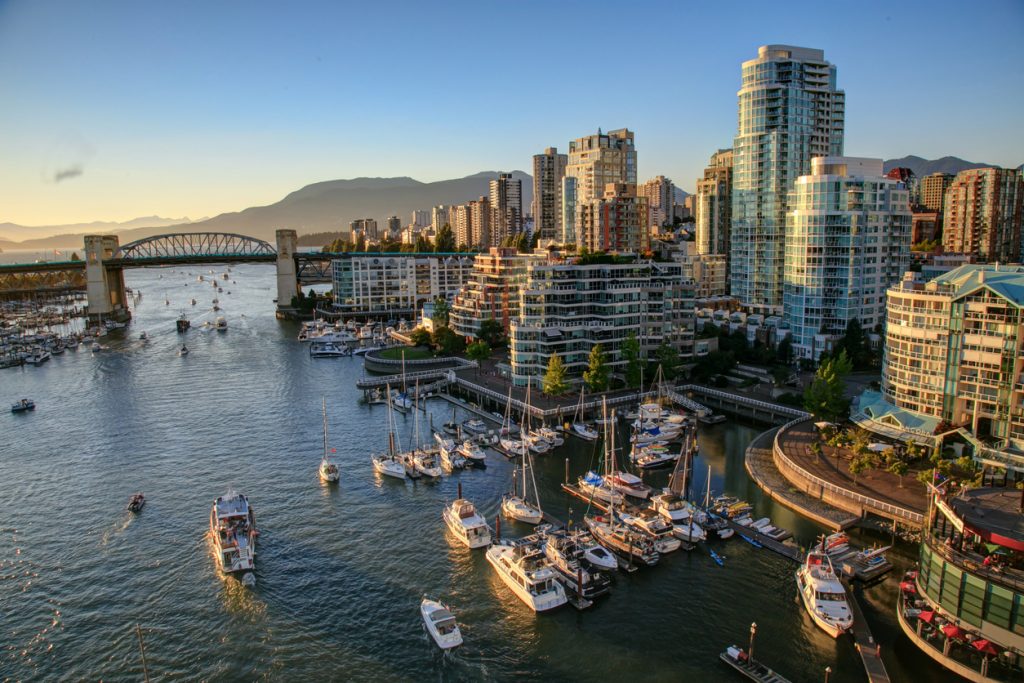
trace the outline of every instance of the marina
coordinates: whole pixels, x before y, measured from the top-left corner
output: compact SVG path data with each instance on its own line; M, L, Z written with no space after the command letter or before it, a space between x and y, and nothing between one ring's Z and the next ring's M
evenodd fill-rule
M423 442L432 439L426 425L482 419L486 430L497 430L500 420L455 399L430 398L405 416L360 401L358 361L323 363L310 358L294 324L278 322L265 307L259 266L237 266L239 280L257 284L234 288L228 334L188 334L189 358L172 358L181 343L173 323L179 312L163 304L161 271L132 271L131 287L151 294L134 311L133 333L112 333L106 353L69 352L40 367L7 370L8 403L29 395L39 406L31 417L7 416L19 425L10 444L1 445L0 472L15 494L0 502L4 546L15 560L0 596L12 649L3 653L0 666L17 678L57 674L86 680L139 669L135 634L121 624L141 622L151 674L206 678L221 665L248 679L280 667L301 678L325 666L357 667L368 676L391 681L411 675L511 680L529 663L529 680L570 680L630 675L624 659L643 661L651 677L722 677L722 637L757 619L762 625L758 646L770 662L791 662L784 673L794 680L816 680L831 665L833 681L860 681L865 671L851 638L834 641L813 628L797 601L792 561L735 539L705 543L708 550L669 553L655 566L618 574L611 591L583 612L562 608L537 616L512 594L483 555L451 537L440 514L462 485L482 517L494 524L518 463L485 447L487 467L458 470L434 480L378 475L369 455L387 452L390 421L403 448L412 445L417 413ZM743 450L759 429L731 422L700 426L692 490L703 493L710 464L710 489L750 502L756 518L767 516L809 544L823 531L764 497L743 471ZM255 588L219 575L206 534L211 501L231 487L246 494L260 516ZM534 457L536 483L546 521L579 528L587 503L562 490L567 468L570 482L599 464L601 442L569 437L551 452ZM429 655L436 648L416 613L424 593L452 608L466 641L441 668ZM68 440L47 417L60 404L81 447L54 478L47 466ZM323 457L323 395L342 486L320 483L316 467ZM72 484L77 490L74 512L57 509L41 524L42 500ZM885 661L894 681L930 664L912 658L905 662ZM535 527L504 519L501 540L509 542L534 533ZM132 492L146 491L145 511L134 516L123 509ZM892 581L869 588L880 602L895 603ZM888 616L867 610L875 633L892 633ZM668 484L669 470L655 470L642 478L657 490ZM208 641L210 629L228 634L229 649ZM87 627L82 620L99 607L111 616ZM862 538L850 531L862 547L888 544L888 537ZM216 392L202 391L213 368L221 369ZM912 553L892 549L889 560L907 565ZM687 585L686 598L667 598L673 585ZM368 610L379 620L367 629L357 614ZM173 654L184 647L196 655L183 665ZM628 434L618 434L620 463L628 449ZM620 635L625 627L636 635L627 647ZM182 402L179 388L190 387L196 396ZM85 580L96 588L87 594L77 589ZM136 338L141 328L150 332L146 344ZM676 648L680 636L689 642L685 653Z

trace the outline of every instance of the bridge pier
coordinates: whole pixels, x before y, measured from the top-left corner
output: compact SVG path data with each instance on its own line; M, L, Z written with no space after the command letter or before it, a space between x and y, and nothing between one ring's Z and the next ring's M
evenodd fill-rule
M113 259L119 248L119 238L115 235L85 235L84 240L87 302L87 314L90 322L98 322L102 319L123 322L131 319L131 314L127 306L123 269L119 266L106 266L105 261Z
M297 231L288 229L277 229L276 234L277 257L276 261L277 283L277 305L278 317L294 312L291 302L298 292L298 282L295 255L297 247Z

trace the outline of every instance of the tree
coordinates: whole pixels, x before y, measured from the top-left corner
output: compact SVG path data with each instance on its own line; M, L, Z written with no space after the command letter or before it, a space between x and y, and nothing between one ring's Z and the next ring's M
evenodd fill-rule
M776 357L779 363L790 364L793 359L792 340L790 336L786 336L776 347Z
M634 388L639 386L642 378L642 367L640 359L640 345L635 333L631 331L623 343L621 349L622 356L626 362L625 371L625 379L628 387Z
M848 414L849 402L844 395L844 386L843 379L850 371L851 365L844 349L838 356L826 359L819 367L811 384L804 392L804 408L817 418L832 422L837 421Z
M903 478L906 474L909 468L907 462L895 455L889 462L887 469L888 472L895 475L899 478L899 487L903 489Z
M505 334L503 326L495 318L488 318L481 322L476 336L480 339L486 342L493 348L501 346L505 343Z
M438 231L435 238L435 252L440 253L449 253L455 251L456 245L454 234L449 224L445 223Z
M585 382L591 391L595 392L606 391L608 383L608 370L606 357L600 344L596 344L592 347L589 357L589 362L588 369L584 371L583 376Z
M449 307L447 302L443 297L439 297L434 300L434 307L431 319L435 328L447 327L449 319Z
M469 344L466 348L466 354L467 358L478 363L477 373L479 373L479 364L491 356L491 348L486 342L479 340Z
M679 354L677 349L667 342L663 342L655 351L655 356L658 362L662 367L663 372L666 379L674 379L679 363Z
M434 330L431 338L434 345L442 355L449 356L461 353L465 350L465 339L447 327L441 327Z
M70 260L74 262L79 261L81 260L77 252L73 252L70 258Z
M429 239L423 234L421 233L416 236L414 251L420 253L425 253L433 251L433 245Z
M556 353L551 356L542 383L542 390L546 395L553 396L561 395L567 392L569 388L569 384L566 380L566 370L561 360L560 356Z
M361 232L357 237L353 249L354 252L366 252L367 245L365 236Z
M417 327L408 335L410 340L417 346L429 346L431 343L431 335L424 327Z
M849 470L852 476L853 474L853 483L855 487L857 484L857 477L861 474L870 469L871 465L867 458L864 456L855 457L850 463Z

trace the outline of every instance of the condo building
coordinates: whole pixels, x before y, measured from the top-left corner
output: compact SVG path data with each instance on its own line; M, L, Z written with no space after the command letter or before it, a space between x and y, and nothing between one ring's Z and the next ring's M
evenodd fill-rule
M431 225L431 212L426 210L414 210L411 217L413 225L418 228L426 227Z
M640 343L642 357L647 358L663 341L677 348L684 357L692 356L694 343L694 312L693 283L683 279L681 264L645 261L621 262L606 257L607 262L591 263L584 259L566 263L532 263L527 266L526 280L521 290L519 314L510 323L511 376L514 384L521 386L531 383L539 386L551 357L559 355L572 381L578 381L587 367L592 346L600 344L605 352L612 373L621 372L626 361L621 354L621 345L632 331Z
M730 244L733 160L733 153L731 149L723 149L713 154L702 178L697 181L694 205L695 209L695 232L697 251L701 254L729 255Z
M439 205L431 208L431 228L435 233L440 230L443 226L447 224L454 230L454 225L455 221L452 212L454 208L446 205Z
M398 239L402 230L402 224L400 219L396 216L389 216L385 221L387 236L392 239Z
M499 173L498 178L489 182L489 200L491 212L490 225L490 242L492 246L498 246L508 238L519 234L523 228L522 199L522 180L514 179L510 173Z
M603 197L608 183L625 183L637 186L637 158L634 143L634 133L625 128L604 133L600 131L595 135L585 136L570 142L566 172L566 178L573 178L574 182L563 185L563 192L571 189L574 194L563 201L577 209L573 219L573 231L575 235L575 243L579 243L579 211L593 200Z
M854 419L869 429L939 447L949 435L969 445L976 460L989 467L1024 473L1024 280L1024 266L1012 266L967 264L926 282L910 273L888 292L885 349L881 394L867 390L859 399Z
M476 338L481 322L492 318L500 322L508 335L511 319L518 314L520 288L524 283L528 264L545 261L545 256L541 254L522 254L513 248L491 247L488 251L475 256L472 269L464 286L454 297L450 308L449 323L451 329L463 337Z
M341 314L415 315L423 303L442 297L450 300L466 282L473 267L473 254L410 254L352 253L332 261L334 308Z
M563 228L562 181L565 175L568 158L567 154L559 154L557 148L549 147L541 154L533 155L533 197L532 212L534 220L534 229L540 241L561 241Z
M350 230L354 241L358 235L362 235L366 240L375 240L379 237L378 233L377 220L370 218L364 218L355 220L350 222Z
M649 227L657 227L673 221L673 206L675 202L675 187L671 180L663 176L659 175L639 186L637 190L638 195L646 198L649 215Z
M943 251L971 254L984 262L1016 263L1021 261L1021 241L1022 207L1024 203L1024 180L1019 170L998 168L983 168L960 171L945 191L943 222Z
M746 307L767 312L781 310L783 302L784 244L789 192L798 178L809 173L811 158L818 156L841 156L843 152L845 93L836 86L836 67L825 60L823 50L783 45L767 45L759 48L757 57L742 64L742 85L738 93L738 130L733 147L732 228L730 236L730 269L731 291Z
M456 244L460 247L468 247L475 244L472 228L472 214L470 206L468 205L459 205L452 208L453 221L451 225L455 238Z
M883 160L851 157L817 157L812 160L811 174L798 178L788 199L789 210L786 222L783 318L790 326L796 358L818 360L822 352L831 350L832 343L842 337L849 322L856 318L865 330L872 330L885 320L886 291L900 281L910 262L911 215L908 191L902 182L883 175Z
M920 181L920 205L927 210L942 213L946 189L947 189L953 180L953 174L937 172L924 177Z
M577 204L577 223L576 232L577 246L593 251L632 253L645 252L650 248L649 216L646 197L638 196L634 185L623 183L608 183L602 197Z
M466 243L469 247L485 249L495 245L491 229L492 208L489 198L485 196L481 196L476 200L469 202L469 215L470 225L469 230L470 240Z

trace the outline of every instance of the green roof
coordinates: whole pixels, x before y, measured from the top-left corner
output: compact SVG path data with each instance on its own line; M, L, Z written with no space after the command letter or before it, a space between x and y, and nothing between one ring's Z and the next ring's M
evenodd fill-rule
M884 396L879 392L871 390L865 390L858 398L858 409L873 420L894 427L928 433L933 433L939 422L938 418L900 408L886 401Z
M932 280L941 286L951 287L953 291L953 298L962 298L982 288L986 288L1019 307L1024 306L1024 265L995 265L965 264Z

